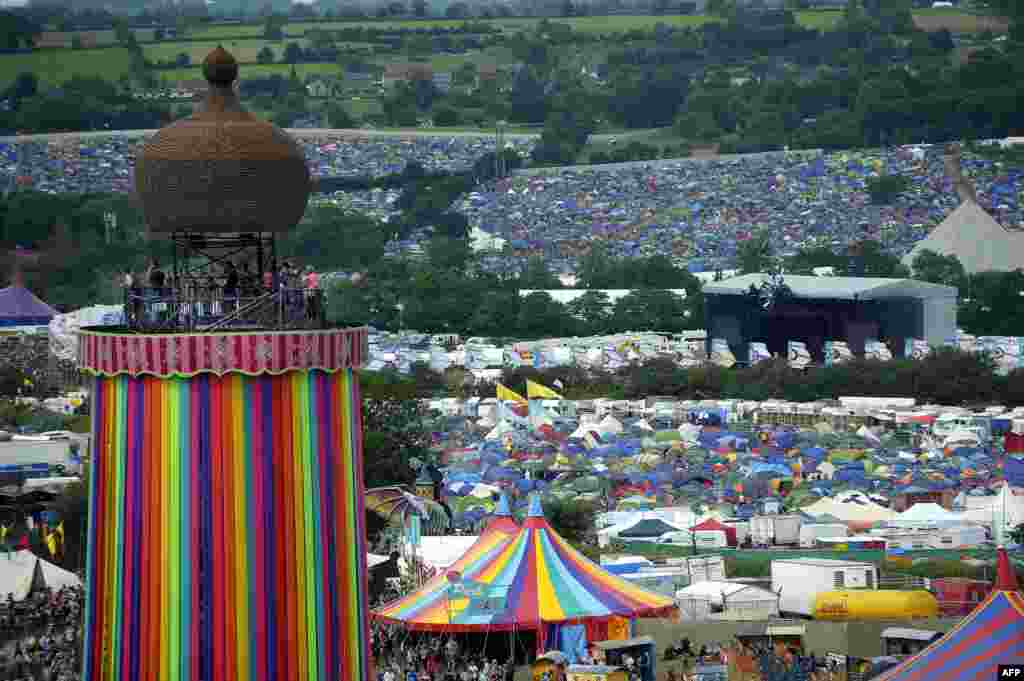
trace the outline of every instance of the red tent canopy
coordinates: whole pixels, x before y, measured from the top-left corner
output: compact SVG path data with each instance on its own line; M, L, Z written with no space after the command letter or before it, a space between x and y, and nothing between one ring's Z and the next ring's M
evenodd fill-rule
M738 545L736 529L730 526L713 519L708 519L698 525L691 527L691 531L721 531L725 533L728 545L734 547Z

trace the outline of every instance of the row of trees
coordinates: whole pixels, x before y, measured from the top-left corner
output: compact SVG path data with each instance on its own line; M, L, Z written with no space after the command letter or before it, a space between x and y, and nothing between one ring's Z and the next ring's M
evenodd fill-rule
M766 361L751 367L726 368L714 366L682 368L669 359L653 359L614 371L567 366L541 370L526 367L504 369L500 383L514 388L523 386L527 379L550 385L559 380L564 387L561 393L569 399L641 399L654 395L688 399L740 399L760 401L774 399L802 402L837 399L841 395L888 397L912 397L923 403L973 406L999 404L1010 406L1024 405L1024 368L999 376L988 356L940 347L921 360L897 360L882 362L860 359L839 365L798 370L790 368L785 360ZM463 369L449 369L444 375L433 371L418 363L409 375L366 372L366 393L380 399L410 399L449 396L494 396L494 385L475 383L471 375Z

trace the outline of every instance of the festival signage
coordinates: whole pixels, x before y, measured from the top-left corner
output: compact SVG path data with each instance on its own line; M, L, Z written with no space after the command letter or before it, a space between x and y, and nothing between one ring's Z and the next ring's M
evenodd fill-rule
M736 359L732 352L726 339L712 339L711 350L711 355L710 359L713 364L724 367L731 367L735 365Z
M866 359L878 361L890 361L894 358L886 343L875 339L870 339L865 342L865 350L864 355Z
M992 358L997 370L1002 376L1021 366L1021 347L1018 337L989 336L977 338L982 351Z
M977 352L979 348L978 340L975 336L965 334L945 338L945 346L957 349L963 352L970 353Z
M804 342L794 341L788 341L787 346L787 356L790 367L800 369L805 368L811 364L812 358Z
M831 366L847 362L855 358L853 354L846 342L840 341L826 341L825 346L825 366Z
M904 356L909 359L913 359L920 360L925 358L930 352L930 347L927 341L923 339L907 338L905 341L905 347Z
M467 616L501 612L507 608L507 587L496 587L477 581L465 579L461 577L455 582L449 576L448 597L449 601L458 600L467 600L466 607L461 611Z
M759 342L752 342L748 344L748 363L752 365L771 359L771 355L765 343Z

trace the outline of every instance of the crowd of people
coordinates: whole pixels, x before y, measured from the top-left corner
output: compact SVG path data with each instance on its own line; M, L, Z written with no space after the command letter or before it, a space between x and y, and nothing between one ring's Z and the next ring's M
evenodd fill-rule
M152 258L143 272L122 271L119 283L124 292L130 324L149 324L176 317L185 327L204 319L214 319L238 310L246 304L272 292L279 291L289 319L300 316L310 321L319 320L323 307L319 274L310 266L301 269L294 261L285 260L275 269L268 269L261 273L247 261L236 263L228 259L218 271L212 270L201 273L190 271L176 277L162 266L158 259Z
M484 650L468 650L452 637L445 639L439 635L427 635L419 636L385 624L372 624L371 629L371 651L378 681L513 681L514 667L510 662L489 658Z
M11 593L0 604L0 678L10 681L76 681L80 679L81 621L85 592L79 587L63 587L56 591L46 588L37 591L21 601L16 601Z
M734 678L763 680L776 678L803 679L810 681L832 681L838 678L843 671L836 659L822 657L781 641L770 643L766 640L737 639L694 647L688 638L684 638L676 645L672 645L665 651L662 664L665 668L662 675L665 681L687 681L692 678L696 667L723 666L733 669Z

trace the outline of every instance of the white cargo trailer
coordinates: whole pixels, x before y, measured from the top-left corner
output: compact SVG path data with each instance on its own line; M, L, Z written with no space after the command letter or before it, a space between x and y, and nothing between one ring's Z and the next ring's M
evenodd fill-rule
M771 564L772 590L780 596L779 612L807 616L812 616L816 596L822 592L851 589L876 589L878 581L877 568L874 563L812 558L798 558L782 560L773 560Z
M727 578L724 559L721 555L709 555L683 558L672 558L665 561L668 565L673 567L677 566L687 572L690 584L708 581L725 581Z
M820 523L818 524L805 524L800 527L800 546L806 548L814 548L817 544L817 540L823 538L835 538L848 536L848 527L842 523Z
M39 469L44 466L49 467L49 474L66 475L77 475L81 469L81 463L74 455L71 441L67 439L36 439L18 438L8 442L0 442L0 470L12 473L20 470Z
M794 545L799 542L801 521L800 515L763 515L750 518L750 534L752 543L756 546L787 545Z

